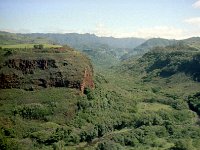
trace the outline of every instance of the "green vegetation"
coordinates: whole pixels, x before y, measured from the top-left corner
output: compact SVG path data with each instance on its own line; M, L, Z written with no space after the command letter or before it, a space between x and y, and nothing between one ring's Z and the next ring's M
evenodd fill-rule
M72 81L77 81L78 85L83 81L83 76L88 76L91 80L93 75L92 66L89 59L84 55L67 46L60 48L54 48L40 47L37 43L35 48L4 48L0 50L1 62L0 73L11 73L13 79L10 83L17 83L18 86L4 87L0 90L0 146L2 150L22 149L45 150L74 149L103 150L142 150L146 149L151 150L198 150L200 147L200 133L199 122L200 106L199 97L200 82L199 61L200 52L196 39L195 46L191 44L190 40L170 44L166 46L167 40L162 47L150 47L151 50L141 57L132 57L120 63L119 59L111 58L115 55L114 50L105 45L99 45L94 49L85 48L84 53L88 54L94 64L94 78L95 88L87 87L81 92L78 86L63 86L61 80ZM29 61L48 60L48 67L38 65L38 62L36 68L15 66L11 63L4 63L10 60L24 60L25 57L27 61L24 63L29 64ZM85 67L89 67L92 74L84 75ZM16 82L14 74L19 76L21 82ZM49 81L53 81L57 84L49 84ZM1 86L3 82L5 78L1 78ZM92 81L87 78L85 82Z

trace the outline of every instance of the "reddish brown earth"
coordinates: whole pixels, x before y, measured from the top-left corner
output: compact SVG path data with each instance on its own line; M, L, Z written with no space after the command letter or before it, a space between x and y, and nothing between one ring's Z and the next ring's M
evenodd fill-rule
M91 87L89 88L94 89L95 86L92 78L92 74L89 69L85 68L83 81L82 82L80 86L80 89L83 94L84 92L85 87Z

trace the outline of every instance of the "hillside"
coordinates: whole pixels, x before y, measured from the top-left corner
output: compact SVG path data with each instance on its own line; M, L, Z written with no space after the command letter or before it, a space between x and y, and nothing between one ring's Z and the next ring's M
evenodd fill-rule
M150 39L146 41L140 45L136 47L123 56L122 57L121 59L124 60L129 58L135 55L142 55L147 52L151 50L152 48L157 47L163 47L175 44L179 41L173 40L171 40L159 38L153 38L151 39Z
M172 95L174 94L176 98L184 99L185 101L189 100L185 97L190 97L190 96L199 92L200 72L200 50L193 47L188 46L188 44L178 43L172 46L162 47L157 47L148 52L141 57L137 59L131 59L124 61L120 68L116 68L121 72L126 72L132 76L139 75L139 78L143 83L157 88L156 93L161 95L165 93ZM199 111L195 108L197 113ZM198 97L198 94L195 96ZM196 107L199 107L194 104Z
M128 71L128 70L131 71L130 67L131 68L138 70L140 72L145 72L147 76L154 74L156 78L156 76L158 76L163 78L167 78L174 75L174 74L183 73L188 76L194 78L192 79L199 82L199 64L199 58L200 50L187 43L179 42L177 42L177 44L170 45L165 47L155 47L138 59L131 59L131 58L123 62L122 68L123 68Z
M193 37L188 39L182 40L182 41L186 43L192 47L197 48L199 49L200 47L199 48L200 42L200 37Z
M93 69L89 59L85 56L80 53L75 51L68 47L64 47L60 48L54 48L48 49L50 48L36 49L37 48L29 49L5 49L1 50L0 73L0 77L1 81L0 86L1 89L14 88L24 89L28 90L32 90L37 89L41 87L45 88L50 87L70 87L74 88L81 89L81 85L92 87L94 86L92 79L93 73Z
M199 62L200 51L191 47L186 46L182 46L178 47L171 46L169 47L156 49L156 48L149 53L145 54L141 60L139 61L147 61L148 63L147 67L145 69L148 73L153 72L160 76L161 77L169 77L173 75L181 72L191 77L196 81L200 81L200 60Z

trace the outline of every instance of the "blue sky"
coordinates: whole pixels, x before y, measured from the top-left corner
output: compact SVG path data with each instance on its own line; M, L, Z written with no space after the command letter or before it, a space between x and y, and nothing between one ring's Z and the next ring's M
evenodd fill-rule
M0 30L21 33L33 33L37 32L44 33L68 33L72 32L83 33L93 33L102 36L127 37L137 37L148 38L152 37L175 38L179 39L194 36L200 36L200 0L0 0Z

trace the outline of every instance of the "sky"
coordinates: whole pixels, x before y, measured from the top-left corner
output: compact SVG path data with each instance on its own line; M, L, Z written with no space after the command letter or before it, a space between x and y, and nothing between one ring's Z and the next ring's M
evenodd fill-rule
M195 36L200 36L200 0L0 0L0 30L16 33L88 33L95 34L99 36L128 37L132 37L149 38L156 37L172 39L182 39Z

